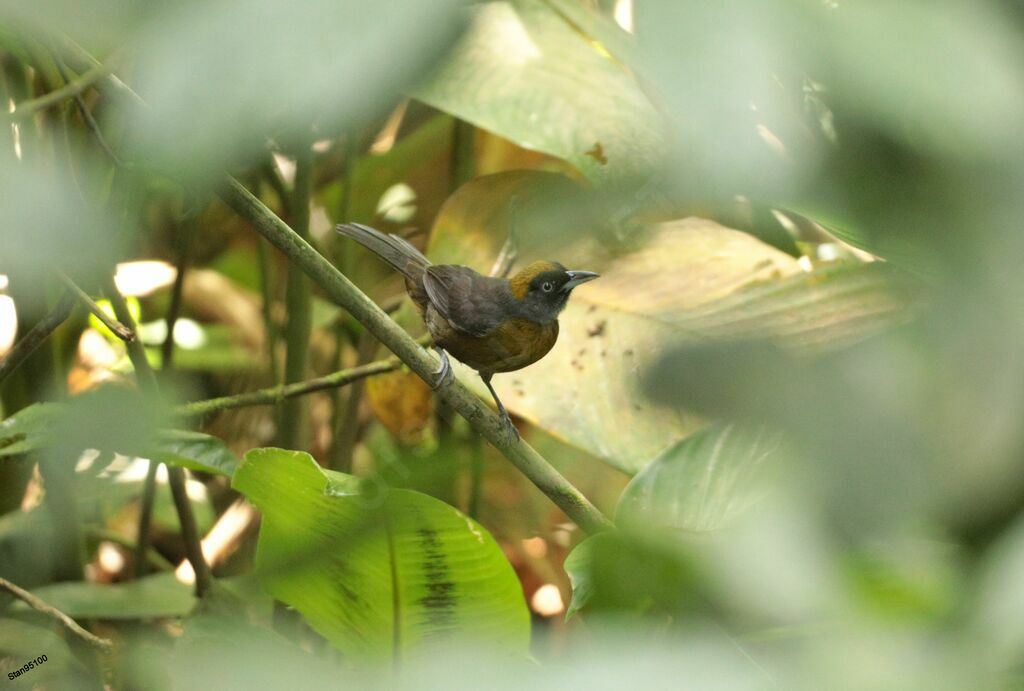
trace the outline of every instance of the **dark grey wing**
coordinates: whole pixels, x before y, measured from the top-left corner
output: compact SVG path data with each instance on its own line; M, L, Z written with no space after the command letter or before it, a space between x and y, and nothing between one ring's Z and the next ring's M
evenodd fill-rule
M432 265L426 269L423 279L424 288L431 303L435 308L456 330L469 335L480 337L487 335L499 325L500 319L498 304L491 296L497 286L495 280L482 276L468 267L451 265Z

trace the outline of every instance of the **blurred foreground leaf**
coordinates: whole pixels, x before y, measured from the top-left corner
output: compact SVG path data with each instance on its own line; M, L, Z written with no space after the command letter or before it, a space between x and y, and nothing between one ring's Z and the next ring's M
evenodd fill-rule
M9 673L22 668L24 664L46 654L47 660L26 673L18 686L28 688L29 683L40 684L69 673L79 675L84 673L85 669L75 657L67 643L54 629L59 625L49 620L35 624L0 616L0 671L5 677ZM63 679L64 684L71 680Z
M621 526L640 530L663 528L691 532L709 531L720 528L757 498L765 490L758 481L765 475L781 447L780 437L764 429L749 431L730 425L714 425L701 430L675 445L648 465L632 479L620 498L616 511L616 522Z
M354 477L321 469L308 454L278 449L250 450L232 484L263 512L256 566L271 594L301 612L312 627L354 660L399 659L425 643L465 637L504 650L508 655L526 654L529 638L529 616L519 582L497 544L482 527L453 508L428 496L408 490L366 491Z
M81 438L70 440L60 432L69 425L81 422L75 410L80 405L72 398L70 403L39 403L28 407L0 423L0 458L18 455L41 449L54 447L67 448L72 441L71 450L79 452L90 448L152 458L158 461L200 471L230 476L238 464L237 459L218 438L198 432L183 430L122 430L112 418L103 417L113 429L84 429L77 435ZM144 438L151 433L153 438L148 441ZM112 409L107 415L116 413L118 409Z
M210 179L231 162L264 156L266 138L273 136L286 147L295 135L306 138L315 121L327 137L344 128L357 127L395 101L404 87L430 66L460 28L457 3L408 0L367 6L318 0L299 4L278 0L252 5L242 0L218 0L196 4L169 5L152 14L135 36L139 57L135 83L148 108L133 107L131 112L144 152L154 159L185 170L197 180Z
M631 73L542 0L520 0L513 2L490 2L475 7L472 27L456 47L448 62L425 84L414 90L413 95L433 106L515 142L523 148L537 150L568 161L593 181L609 181L637 177L651 169L662 149L661 119ZM594 19L604 24L608 33L625 34L608 20Z
M240 620L210 615L200 615L187 621L184 634L176 643L173 661L168 670L177 688L215 688L224 691L260 688L288 688L301 678L302 689L338 688L345 678L341 667L308 652L275 631Z

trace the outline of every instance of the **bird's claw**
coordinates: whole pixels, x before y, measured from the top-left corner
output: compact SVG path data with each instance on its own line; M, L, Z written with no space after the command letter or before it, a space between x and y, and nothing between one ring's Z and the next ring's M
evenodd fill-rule
M504 433L506 442L510 445L518 443L521 439L520 434L507 412L501 411L504 413L501 417L504 427L503 433Z
M452 376L452 368L447 353L441 348L436 349L440 359L439 369L434 372L436 378L431 387L435 390L440 389Z

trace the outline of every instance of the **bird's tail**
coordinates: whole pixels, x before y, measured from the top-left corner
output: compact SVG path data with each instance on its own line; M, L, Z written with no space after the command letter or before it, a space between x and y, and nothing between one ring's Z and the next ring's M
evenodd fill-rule
M424 271L431 263L420 251L403 238L392 234L385 234L365 225L354 223L345 223L337 226L336 231L355 240L378 256L412 281L419 282L422 278Z

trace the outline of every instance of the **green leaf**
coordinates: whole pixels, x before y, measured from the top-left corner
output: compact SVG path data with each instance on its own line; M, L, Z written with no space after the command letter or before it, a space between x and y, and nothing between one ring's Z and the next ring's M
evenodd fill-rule
M60 404L52 403L37 403L23 409L14 415L0 422L0 457L21 455L37 449L43 446L46 435L55 416L61 408Z
M782 445L779 436L764 429L749 431L730 425L715 425L701 430L675 445L652 462L633 478L622 494L617 507L616 521L621 527L640 529L661 528L697 532L716 530L728 524L729 520L755 500L764 489L759 480L777 458Z
M588 603L593 596L595 587L592 573L594 544L602 539L607 540L607 535L599 534L590 537L581 542L569 553L564 562L563 567L570 580L572 591L571 599L566 609L565 620L567 621Z
M195 470L228 476L233 474L238 464L237 458L220 439L202 433L185 430L158 430L148 455L157 461ZM73 409L67 405L58 403L38 403L28 407L0 423L0 457L18 455L60 443L62 440L54 438L54 426L67 418ZM115 448L110 450L131 454L133 449Z
M190 430L163 430L158 433L157 449L153 454L153 459L161 462L186 468L231 477L238 466L238 459L219 438Z
M688 554L656 533L631 535L617 531L592 536L579 544L567 557L564 566L572 584L573 594L566 612L567 619L584 607L607 614L666 613L679 616L699 601L697 595L703 591L707 584L697 562Z
M663 150L661 119L629 70L542 0L523 0L515 2L491 2L475 7L472 27L457 45L451 58L428 82L413 91L413 95L431 105L506 138L527 149L537 150L567 160L593 181L612 181L641 175L650 169ZM601 23L605 32L628 40L628 36L608 20L594 16L594 22Z
M191 612L196 602L191 587L178 581L172 572L144 577L139 580L121 584L104 584L85 582L58 583L32 589L32 593L71 617L77 619L142 619L183 616ZM13 606L18 609L27 609L27 605L20 603Z
M455 635L498 647L513 655L526 653L529 640L529 616L518 579L495 541L482 527L453 508L428 496L408 490L368 490L352 477L321 469L307 453L261 448L248 452L232 483L263 512L256 565L270 594L300 611L312 627L353 659L399 658L424 643Z

